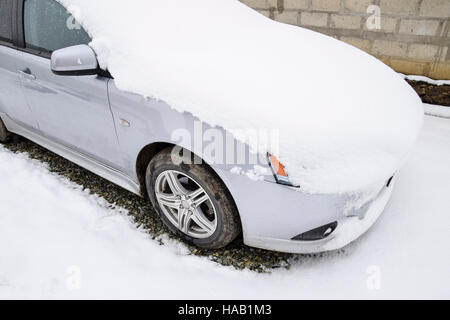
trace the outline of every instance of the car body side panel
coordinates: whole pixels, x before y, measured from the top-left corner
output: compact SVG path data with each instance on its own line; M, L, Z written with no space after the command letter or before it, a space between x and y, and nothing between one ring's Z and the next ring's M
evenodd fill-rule
M108 85L110 103L116 128L124 166L123 171L130 176L136 178L136 161L140 152L144 147L153 143L167 143L180 146L193 152L215 168L229 170L236 166L232 163L227 165L225 157L225 145L221 156L217 158L212 158L205 153L208 142L204 142L205 136L211 129L225 137L227 133L221 128L214 128L200 121L190 113L176 111L164 102L119 90L112 79ZM233 139L235 149L244 149L244 153L249 153L248 148ZM244 161L239 166L248 169L253 168ZM270 181L275 181L271 175L266 178ZM267 166L267 160L259 164Z
M122 169L125 173L137 181L136 166L136 160L141 150L147 145L157 142L170 142L170 129L168 126L168 122L175 126L177 125L182 126L184 118L181 114L174 117L168 116L168 109L165 104L152 100L146 99L139 95L123 92L117 89L113 81L110 81L108 85L109 99L119 143Z
M97 76L58 76L52 73L49 59L24 52L17 52L17 65L18 69L32 75L34 79L22 77L23 91L36 118L42 134L48 138L117 169L120 163L118 143L112 116L109 105L107 86L108 78Z
M140 187L138 183L120 171L108 166L103 162L91 158L73 149L61 144L38 133L36 133L22 126L10 118L7 114L0 112L0 117L9 131L24 137L32 141L82 167L120 186L125 189L138 195L140 195Z
M17 54L17 50L0 44L0 84L1 82L0 91L0 112L7 114L15 121L20 123L23 126L34 131L38 131L38 126L34 116L22 92L21 83L17 70L16 60Z

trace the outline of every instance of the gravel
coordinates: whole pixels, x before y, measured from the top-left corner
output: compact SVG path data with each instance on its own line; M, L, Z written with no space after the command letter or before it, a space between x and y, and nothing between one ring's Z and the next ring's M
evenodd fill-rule
M431 84L426 82L420 81L407 80L408 83L413 87L424 103L437 105L446 106L450 107L450 85L443 85L439 86Z
M92 193L104 198L114 207L121 207L127 210L135 222L137 227L142 227L156 241L163 245L165 236L179 241L163 224L149 201L133 194L57 155L22 137L15 136L12 142L4 146L8 149L17 153L26 152L30 158L38 160L48 165L50 171L65 177L87 189ZM223 266L231 266L237 269L246 269L258 272L269 272L274 269L281 268L289 269L292 263L313 255L295 255L252 248L244 245L242 239L238 239L225 248L217 250L206 250L186 245L192 255L205 257Z

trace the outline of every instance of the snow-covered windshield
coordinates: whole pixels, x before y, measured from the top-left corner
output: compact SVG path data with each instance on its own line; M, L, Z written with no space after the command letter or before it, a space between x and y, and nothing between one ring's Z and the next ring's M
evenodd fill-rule
M59 0L77 19L94 39L91 45L97 54L100 64L112 74L119 89L163 100L176 110L189 112L212 126L220 126L233 134L237 129L260 128L280 130L280 150L258 150L273 152L286 167L291 180L307 192L336 193L358 191L385 181L396 172L405 160L414 144L422 124L423 112L419 99L400 76L376 59L357 49L331 38L312 31L275 22L261 15L235 0ZM256 151L259 147L242 135L235 135L238 139L247 143Z

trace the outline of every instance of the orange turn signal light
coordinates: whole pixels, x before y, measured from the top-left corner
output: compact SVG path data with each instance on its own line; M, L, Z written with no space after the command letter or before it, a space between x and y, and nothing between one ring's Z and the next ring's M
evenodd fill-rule
M289 179L289 178L285 170L283 165L281 163L274 155L270 154L268 154L268 159L274 174L275 180L276 178L277 183L290 186L293 186Z
M276 175L280 176L287 177L287 175L283 166L275 156L271 155L269 155L269 157L272 167L273 168Z

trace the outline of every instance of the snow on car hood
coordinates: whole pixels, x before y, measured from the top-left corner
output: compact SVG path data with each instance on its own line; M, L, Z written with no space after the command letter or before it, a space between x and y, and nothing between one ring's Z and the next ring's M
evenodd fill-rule
M94 38L91 45L96 52L101 66L111 72L119 89L163 100L176 110L189 112L212 126L220 126L234 134L237 129L250 128L279 129L281 142L278 150L258 150L274 152L286 167L292 181L300 185L303 191L315 193L337 193L358 191L386 181L405 161L416 140L423 121L423 107L418 97L401 77L381 62L365 53L342 42L309 30L275 22L261 15L235 0L59 0ZM255 150L259 147L245 137L236 135L238 139L247 143Z

